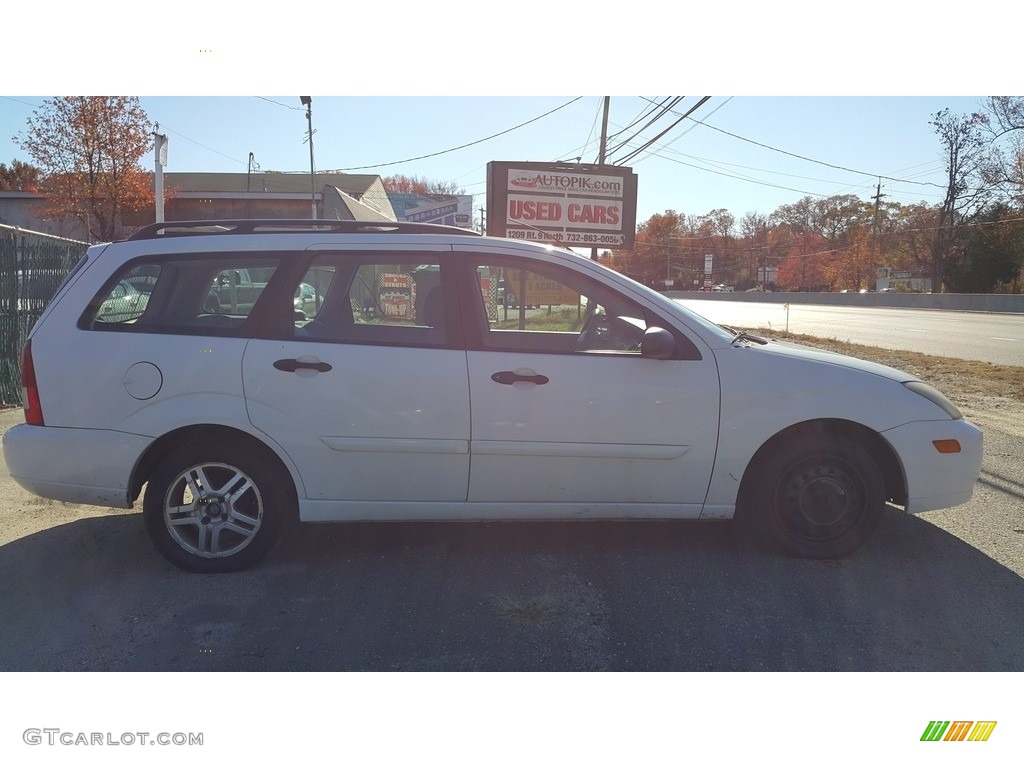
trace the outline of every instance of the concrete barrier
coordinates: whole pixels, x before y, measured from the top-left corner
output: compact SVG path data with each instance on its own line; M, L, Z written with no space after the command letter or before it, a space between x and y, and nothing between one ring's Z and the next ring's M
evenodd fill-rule
M807 292L723 292L669 291L664 294L670 298L742 302L808 304L838 306L886 307L960 311L1024 314L1024 295L1002 294L981 294L859 293Z

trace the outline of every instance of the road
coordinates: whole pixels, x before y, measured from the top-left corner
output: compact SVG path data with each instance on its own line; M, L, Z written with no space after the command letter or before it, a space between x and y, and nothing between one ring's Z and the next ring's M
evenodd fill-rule
M891 507L876 535L863 549L843 561L808 561L785 557L735 535L731 523L663 522L321 524L300 526L256 569L238 574L204 575L181 572L163 560L148 542L139 511L111 511L37 499L13 484L0 462L0 609L3 620L0 671L525 670L820 670L1019 671L1024 668L1024 546L1024 408L1017 405L966 414L985 429L986 450L982 474L973 501L954 509L913 516ZM21 419L20 411L0 412L0 432Z
M1024 315L869 307L845 307L789 304L788 313L785 305L776 303L754 303L717 300L675 299L681 304L713 322L732 326L775 329L897 350L911 350L933 355L983 361L999 365L1024 366Z

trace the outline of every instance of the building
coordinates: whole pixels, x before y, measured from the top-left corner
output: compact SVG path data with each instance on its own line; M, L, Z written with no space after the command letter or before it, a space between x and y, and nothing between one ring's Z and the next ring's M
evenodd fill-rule
M214 219L279 218L308 219L312 217L310 174L289 174L273 172L251 173L164 173L165 202L164 221ZM316 174L316 198L317 218L370 221L398 221L380 176L367 174ZM90 240L86 227L75 219L51 219L41 215L47 199L43 193L12 191L0 191L0 223L52 235L86 241ZM120 230L124 236L155 220L155 209L151 208L124 216Z
M88 241L86 228L75 219L57 220L47 219L42 216L42 209L46 203L46 197L41 193L17 191L0 191L0 224L51 235L82 241Z
M405 221L449 225L472 229L473 222L472 213L473 195L425 194L406 192L392 192L387 194L399 221Z
M164 220L276 218L308 219L312 217L311 199L313 195L309 175L261 171L254 173L164 173L166 195ZM379 176L367 174L317 174L315 178L317 218L368 221L396 221L397 217Z
M876 291L888 291L926 293L932 292L931 277L923 272L905 271L898 271L888 267L878 267L876 271Z

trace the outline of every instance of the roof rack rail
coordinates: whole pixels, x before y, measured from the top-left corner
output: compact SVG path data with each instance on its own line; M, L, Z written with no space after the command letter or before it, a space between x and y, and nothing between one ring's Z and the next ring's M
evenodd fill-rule
M476 231L448 225L398 221L364 221L309 219L249 219L229 220L206 220L162 222L144 226L126 239L130 241L180 236L248 234L294 232L327 232L349 234L355 233L364 234L380 233L397 234L454 234L480 236Z

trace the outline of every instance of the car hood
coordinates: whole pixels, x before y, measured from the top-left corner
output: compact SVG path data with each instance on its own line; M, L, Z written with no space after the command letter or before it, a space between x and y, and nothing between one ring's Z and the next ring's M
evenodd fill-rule
M898 382L914 381L918 378L903 371L887 366L836 353L828 352L788 342L778 342L772 341L768 345L760 346L755 344L750 346L764 354L837 366L872 374Z

